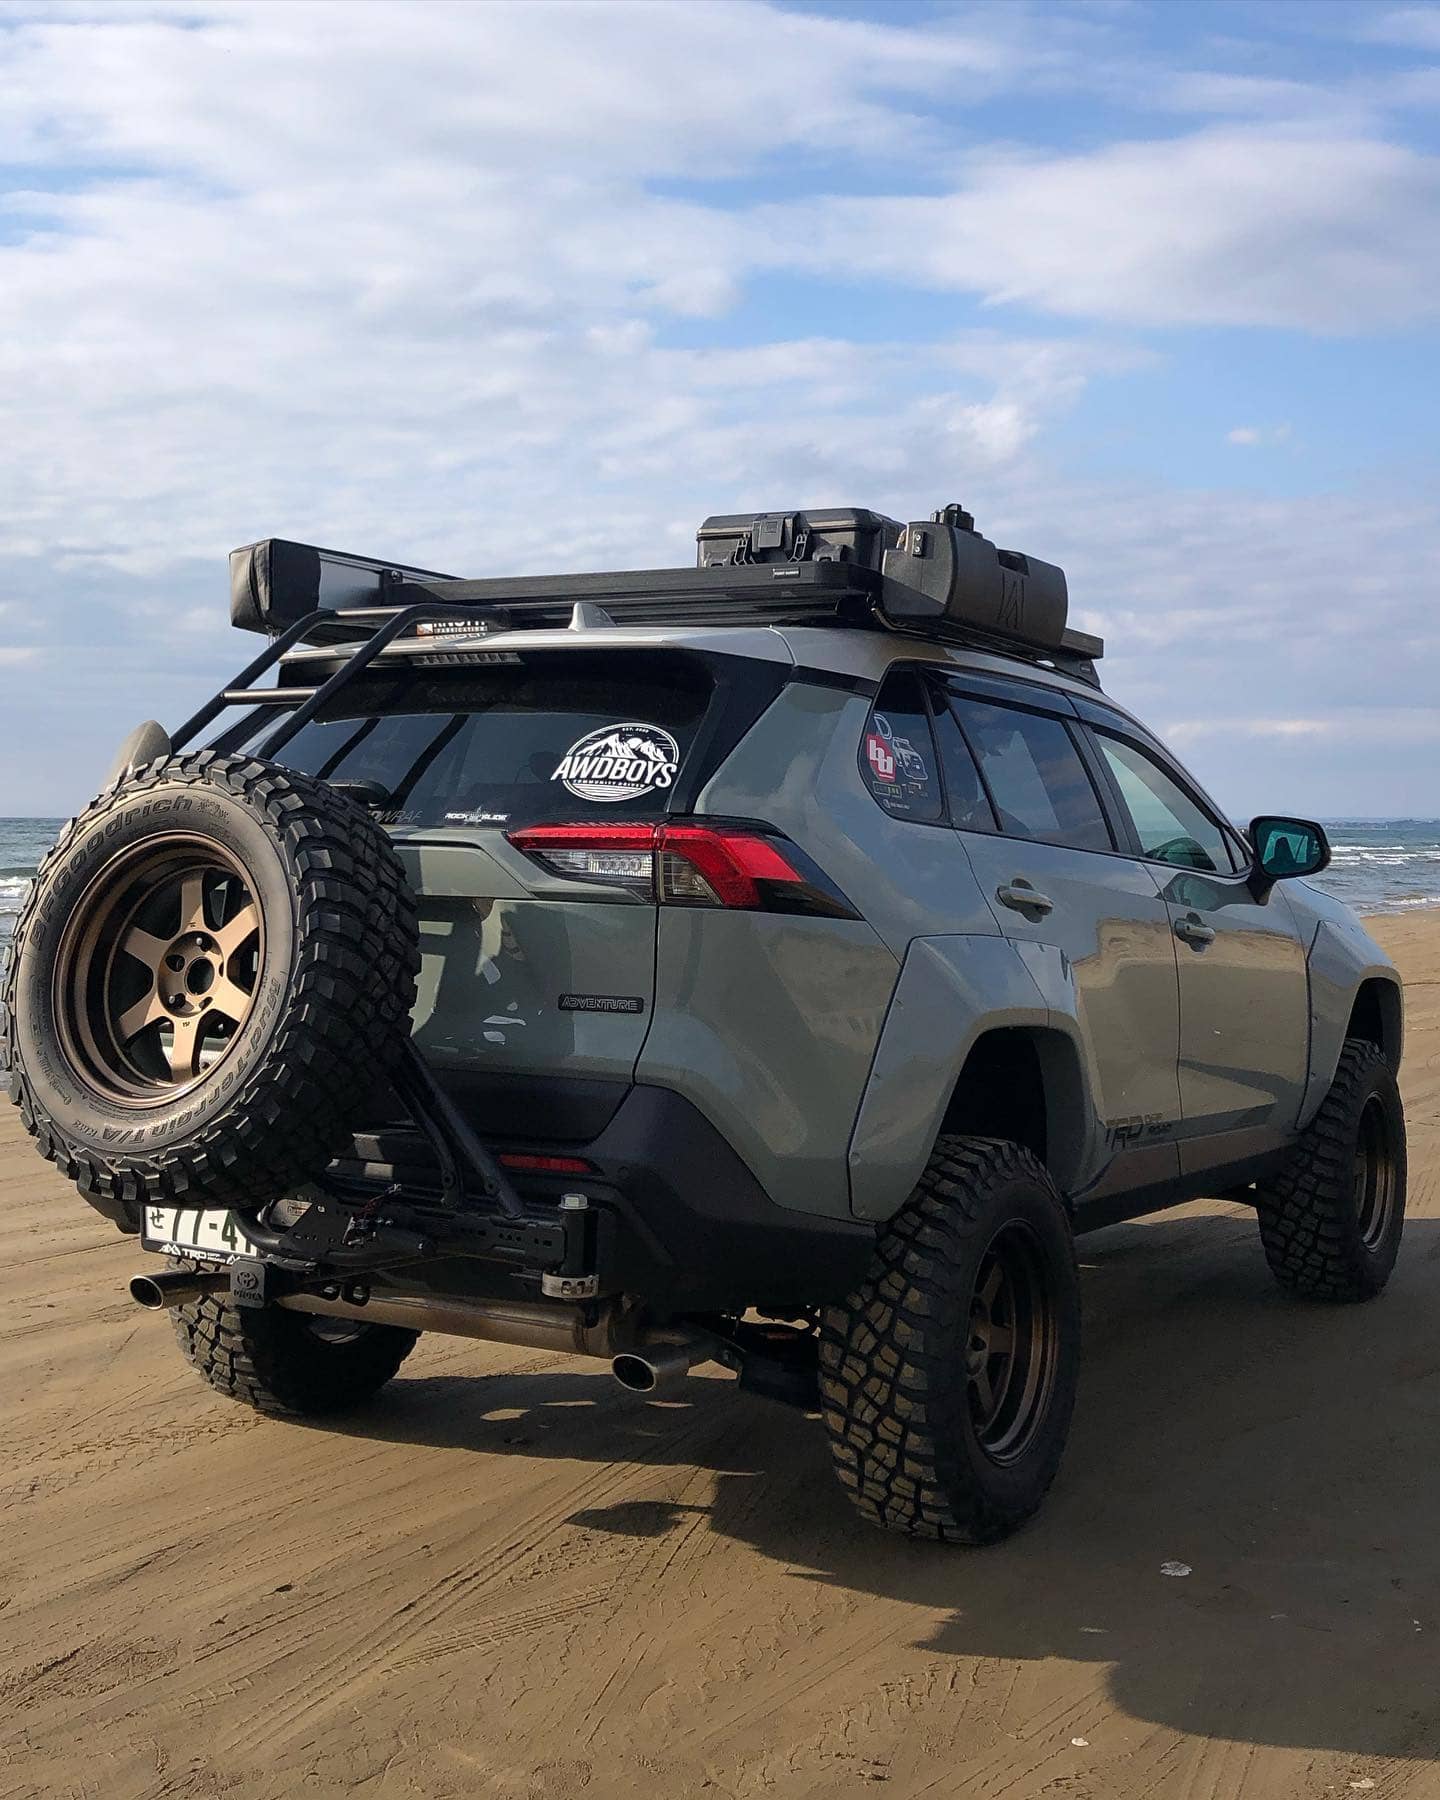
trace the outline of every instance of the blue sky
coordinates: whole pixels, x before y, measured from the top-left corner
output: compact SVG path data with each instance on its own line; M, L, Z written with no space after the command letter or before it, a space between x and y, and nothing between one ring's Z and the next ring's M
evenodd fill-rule
M1435 416L1440 285L1440 6L1099 0L1059 4L774 6L759 0L461 5L0 3L0 813L63 813L85 803L119 738L139 716L179 717L251 653L225 626L225 551L271 533L477 574L689 561L694 524L712 510L851 502L910 517L960 497L990 536L1067 566L1075 621L1107 635L1106 685L1168 735L1228 808L1385 816L1440 813L1440 493Z

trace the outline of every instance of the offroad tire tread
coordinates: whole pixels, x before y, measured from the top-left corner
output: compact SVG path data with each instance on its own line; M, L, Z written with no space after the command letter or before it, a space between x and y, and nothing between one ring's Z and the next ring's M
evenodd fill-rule
M942 1427L934 1397L954 1389L958 1369L940 1347L959 1306L967 1304L949 1277L964 1240L981 1225L983 1191L996 1181L1023 1177L1055 1193L1046 1170L1030 1152L1009 1141L941 1136L910 1200L877 1236L875 1259L861 1289L821 1315L820 1398L838 1477L861 1514L877 1525L913 1536L971 1544L988 1543L1008 1534L1037 1510L1058 1467L1065 1433L1061 1432L1028 1507L998 1508L966 1475L947 1430ZM1056 1210L1064 1218L1063 1202L1055 1195Z
M1303 1297L1338 1303L1356 1303L1377 1297L1389 1275L1390 1262L1379 1271L1360 1239L1352 1197L1354 1145L1360 1112L1378 1073L1393 1088L1394 1074L1381 1051L1366 1039L1346 1039L1331 1088L1284 1169L1257 1189L1256 1201L1262 1244L1271 1271L1281 1286ZM1402 1213L1405 1175L1402 1137L1399 1151Z
M362 1404L396 1374L420 1334L393 1326L375 1325L349 1344L327 1344L306 1330L306 1315L271 1308L239 1308L223 1297L212 1296L172 1309L173 1326L183 1356L212 1388L269 1416L288 1418L319 1416Z
M41 862L15 929L0 999L0 1067L10 1069L11 1100L41 1152L101 1211L134 1230L143 1205L217 1204L257 1210L297 1181L297 1170L317 1174L344 1141L357 1102L373 1092L407 1035L419 964L415 899L385 834L359 805L326 784L260 759L202 751L161 759L115 782L66 826ZM287 847L295 872L297 938L288 1005L268 1055L236 1091L224 1112L196 1131L181 1153L101 1155L65 1142L42 1107L17 1055L15 1008L17 970L47 869L139 792L172 785L225 790L263 817Z

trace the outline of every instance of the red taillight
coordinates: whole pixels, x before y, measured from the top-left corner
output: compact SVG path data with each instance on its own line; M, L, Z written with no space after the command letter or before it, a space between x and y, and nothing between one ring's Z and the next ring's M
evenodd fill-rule
M586 1175L595 1173L593 1166L583 1158L559 1155L501 1152L497 1159L504 1167L520 1171Z
M669 822L645 825L539 825L507 833L510 842L557 874L640 890L667 904L714 906L746 910L781 910L855 917L853 910L790 846L758 832L741 828Z
M656 850L660 860L657 869L657 883L662 900L703 902L708 896L697 890L687 871L693 871L721 906L755 910L766 905L760 883L802 884L803 878L772 843L753 834L694 826L665 824L656 829Z

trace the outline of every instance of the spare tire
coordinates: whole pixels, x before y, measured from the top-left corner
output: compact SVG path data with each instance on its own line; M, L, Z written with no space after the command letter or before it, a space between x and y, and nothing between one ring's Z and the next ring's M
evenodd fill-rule
M407 1037L419 962L414 900L388 837L361 807L325 784L252 757L203 751L153 763L114 785L68 826L42 864L15 930L0 1035L11 1069L11 1096L39 1147L104 1215L133 1232L146 1204L222 1206L253 1211L323 1170L391 1069Z

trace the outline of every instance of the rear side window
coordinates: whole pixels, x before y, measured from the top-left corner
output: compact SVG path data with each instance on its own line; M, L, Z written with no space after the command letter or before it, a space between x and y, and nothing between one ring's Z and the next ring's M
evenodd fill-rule
M908 670L894 672L885 679L867 723L860 749L860 771L873 798L892 816L925 822L939 822L943 813L943 795L928 711L918 674Z
M645 819L663 815L714 692L713 677L695 658L658 653L624 658L566 653L547 659L538 655L512 666L359 677L339 694L332 712L306 726L281 752L280 761L330 781L372 783L384 791L387 822L421 827L528 824L593 819ZM261 718L249 742L259 744L276 721Z
M960 829L994 833L995 819L973 755L961 732L957 719L950 711L942 694L934 693L933 723L942 765L951 824Z
M1092 850L1112 850L1112 840L1100 803L1072 737L1063 722L1056 718L973 700L957 694L950 701L974 750L995 806L1002 834Z

